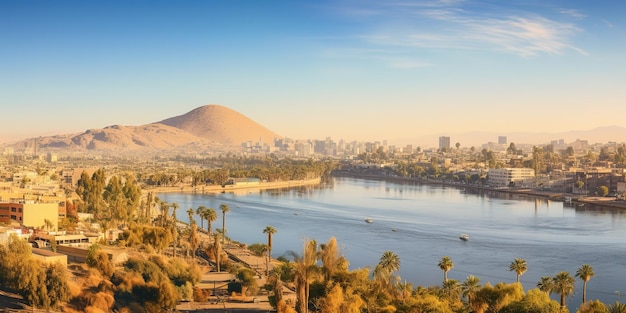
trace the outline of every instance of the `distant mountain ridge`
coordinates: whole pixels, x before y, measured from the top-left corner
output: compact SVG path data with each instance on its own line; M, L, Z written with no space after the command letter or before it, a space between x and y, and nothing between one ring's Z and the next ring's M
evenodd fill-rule
M114 125L99 129L89 129L82 133L50 136L36 138L39 148L53 148L99 150L117 150L115 151L150 149L170 149L191 146L207 147L212 146L232 147L241 145L245 141L257 142L261 141L268 144L273 143L274 138L283 138L240 113L220 105L204 105L185 114L163 120L159 122L137 126L128 126ZM26 147L32 144L34 138L19 141L14 146Z

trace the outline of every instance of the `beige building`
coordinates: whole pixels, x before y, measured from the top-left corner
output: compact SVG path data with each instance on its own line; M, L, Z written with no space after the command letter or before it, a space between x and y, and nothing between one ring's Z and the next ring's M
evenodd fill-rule
M52 224L50 230L54 230L58 228L59 216L59 204L56 202L44 202L46 203L30 201L13 201L9 202L0 202L0 222L9 223L15 221L26 227L41 228L45 228L46 220L50 221Z
M526 168L501 168L499 169L489 169L488 174L488 183L494 186L509 186L513 185L518 187L531 184L535 178L535 174L534 169Z

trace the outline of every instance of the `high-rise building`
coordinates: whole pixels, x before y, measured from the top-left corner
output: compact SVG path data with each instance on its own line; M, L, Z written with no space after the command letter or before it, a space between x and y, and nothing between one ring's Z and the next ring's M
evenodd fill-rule
M498 136L498 144L505 145L507 144L507 136Z
M448 136L440 136L439 139L439 149L449 149L450 147L450 137Z

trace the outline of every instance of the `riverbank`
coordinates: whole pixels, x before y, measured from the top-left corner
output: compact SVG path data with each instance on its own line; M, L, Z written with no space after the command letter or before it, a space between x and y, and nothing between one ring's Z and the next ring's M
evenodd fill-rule
M386 181L398 183L409 183L448 186L480 193L486 193L495 194L499 193L546 199L557 201L561 201L574 206L581 207L585 205L590 209L607 209L626 210L626 201L618 200L614 197L607 197L589 196L569 193L548 191L536 190L528 188L490 187L486 186L449 182L439 180L425 179L395 176L355 172L356 171L335 171L332 175L336 177L346 177Z
M206 194L233 192L231 193L243 192L247 193L254 190L264 190L288 188L315 185L319 185L321 182L321 178L314 178L316 179L302 180L276 181L277 182L265 182L241 184L223 185L209 185L195 186L187 185L148 187L143 187L143 192L164 193L183 193Z

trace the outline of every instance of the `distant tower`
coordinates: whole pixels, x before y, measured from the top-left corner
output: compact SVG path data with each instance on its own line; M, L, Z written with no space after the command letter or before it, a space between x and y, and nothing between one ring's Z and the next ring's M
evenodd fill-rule
M450 137L448 136L440 136L439 139L439 149L449 149L450 147Z
M39 148L39 142L37 138L34 138L33 141L33 156L38 156L39 150L38 152Z
M507 136L498 136L498 144L505 145L507 144Z

